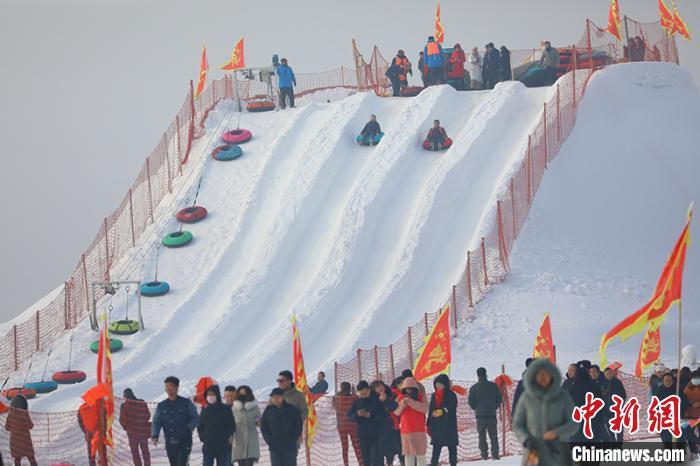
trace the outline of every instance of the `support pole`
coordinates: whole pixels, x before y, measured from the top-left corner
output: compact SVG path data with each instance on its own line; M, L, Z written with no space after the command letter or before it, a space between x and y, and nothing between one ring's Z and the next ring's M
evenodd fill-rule
M134 224L133 201L133 193L131 188L128 192L129 200L130 223L131 228L132 246L133 247L135 247L135 228Z
M474 307L472 292L472 288L471 265L471 252L467 250L467 255L466 278L466 283L468 303L469 307L472 308Z
M413 369L414 365L414 355L413 348L412 335L412 331L411 327L408 327L407 334L407 341L408 353L409 363L410 369Z
M484 282L484 285L487 286L489 285L489 282L487 270L486 254L485 247L485 239L483 236L481 239L482 265L483 265Z

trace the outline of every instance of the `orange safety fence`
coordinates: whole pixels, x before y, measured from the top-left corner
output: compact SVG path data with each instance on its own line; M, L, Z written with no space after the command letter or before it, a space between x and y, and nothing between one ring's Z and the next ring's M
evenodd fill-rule
M89 465L86 437L79 424L77 411L54 413L41 413L29 411L29 415L32 422L31 441L22 438L14 444L15 449L20 442L22 447L33 450L39 464L44 465L60 464ZM342 451L339 440L338 419L342 419L341 429L353 429L354 423L346 422L349 403L333 403L333 396L322 396L315 404L318 420L317 432L310 450L310 460L307 464L306 449L300 449L298 463L316 466L343 466ZM150 436L150 427L142 415L143 410L130 408L122 413L124 400L117 398L113 431L114 447L108 454L113 465L133 465L130 443ZM480 459L475 417L467 402L467 397L458 395L458 422L459 440L458 455L459 461ZM497 415L500 451L503 456L519 454L522 448L511 428L511 406L516 383L503 392L504 401ZM640 432L625 438L637 440L654 436L647 433L645 415L648 404L648 384L631 375L621 373L620 378L625 386L628 397L635 396L641 403ZM11 446L10 433L4 429L9 413L0 415L0 451L8 463ZM155 448L149 441L146 445L152 465L168 465L161 433L160 445ZM201 444L195 431L190 465L202 465ZM259 465L270 465L269 454L264 441L260 435L261 456ZM456 384L468 389L473 382L455 381ZM157 403L149 402L147 406L152 416ZM350 464L358 464L350 447ZM445 450L440 464L449 464ZM262 400L259 406L262 412L266 403ZM129 433L124 429L119 421L120 416ZM426 386L428 393L433 391L432 386Z

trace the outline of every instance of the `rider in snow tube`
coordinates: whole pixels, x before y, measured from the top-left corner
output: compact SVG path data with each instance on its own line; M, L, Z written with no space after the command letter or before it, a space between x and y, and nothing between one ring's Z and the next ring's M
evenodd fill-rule
M423 143L423 148L427 150L439 151L440 150L449 148L452 144L452 140L447 135L445 129L440 126L440 120L434 120L434 126L430 129L426 139Z
M384 134L381 130L379 123L377 122L376 115L372 114L369 122L367 122L360 134L356 137L357 142L361 145L368 146L372 146L378 144L382 138Z

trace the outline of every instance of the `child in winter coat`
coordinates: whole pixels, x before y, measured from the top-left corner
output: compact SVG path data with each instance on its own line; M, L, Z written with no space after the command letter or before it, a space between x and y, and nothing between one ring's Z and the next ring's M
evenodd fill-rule
M428 402L418 389L418 385L415 379L409 377L404 380L401 389L401 394L398 399L398 408L393 412L400 417L400 423L402 451L405 456L405 462L406 466L426 466L426 460L427 443L426 424L426 414L428 410Z

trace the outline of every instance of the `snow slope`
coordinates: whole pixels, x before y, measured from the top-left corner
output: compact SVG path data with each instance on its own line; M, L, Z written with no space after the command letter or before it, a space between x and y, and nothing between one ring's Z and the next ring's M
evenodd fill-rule
M172 214L193 198L201 170L202 181L198 202L211 212L206 221L185 227L196 236L192 244L179 250L160 250L159 278L170 282L173 291L160 299L143 299L146 332L123 338L126 348L113 357L116 389L137 386L140 398L155 399L161 394L163 377L172 373L183 378L183 387L191 387L200 375L210 375L222 381L259 387L272 385L276 372L291 366L290 316L295 312L300 320L307 370L330 369L334 360L345 358L357 347L389 342L419 316L437 306L445 297L484 218L495 205L495 196L522 155L529 131L551 89L527 89L518 83L503 83L493 91L459 93L447 86L431 88L412 99L379 98L371 94L355 94L337 102L323 103L311 98L296 110L263 114L243 114L242 126L253 130L255 137L243 147L246 154L236 162L220 163L204 157L170 209L165 209L152 238L136 250L119 275L124 278L151 279L155 269L153 242L179 227ZM439 118L456 143L445 153L425 152L420 145L434 118ZM73 409L84 387L67 387L33 402L33 409ZM92 373L95 357L85 349L96 336L84 322L75 332L74 366ZM214 136L235 125L236 115L225 101L209 116L206 152L216 145ZM371 113L377 114L386 136L380 145L373 148L358 147L353 139ZM63 369L68 352L67 336L55 345L49 370ZM112 319L122 318L125 312L124 294L114 296ZM45 355L36 356L35 367L43 366ZM132 295L129 305L132 317L136 305ZM14 374L13 383L18 383L25 375ZM35 368L30 378L41 376Z
M478 305L476 321L462 328L455 342L457 362L453 365L453 376L472 380L480 364L494 374L504 362L507 372L517 376L524 369L523 361L532 351L534 339L544 313L550 311L558 361L562 366L584 358L597 359L597 350L602 334L649 299L662 268L684 224L686 211L691 201L700 201L700 132L700 94L688 72L673 65L644 63L615 66L594 74L581 105L576 126L544 178L529 217L511 255L512 270L506 281L498 286ZM688 248L684 286L683 344L700 344L700 250L696 241ZM676 366L678 314L675 307L662 328L662 361ZM633 371L641 336L609 346L608 359L622 361L626 371ZM697 215L690 233L698 237Z

